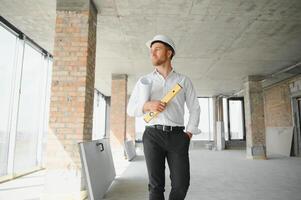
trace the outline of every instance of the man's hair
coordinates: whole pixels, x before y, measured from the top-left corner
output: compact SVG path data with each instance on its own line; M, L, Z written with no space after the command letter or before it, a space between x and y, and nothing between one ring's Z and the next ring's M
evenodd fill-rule
M156 43L161 43L165 45L168 49L172 51L172 54L170 58L172 60L173 57L175 53L173 48L168 44L162 41L158 41L160 40L156 41L153 41L150 46L151 48L153 44Z

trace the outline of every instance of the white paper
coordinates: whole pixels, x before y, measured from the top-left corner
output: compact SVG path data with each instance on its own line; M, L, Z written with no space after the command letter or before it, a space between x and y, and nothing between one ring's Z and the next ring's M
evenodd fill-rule
M152 83L150 80L145 77L141 79L140 82L139 92L141 96L139 98L139 104L143 104L147 101L149 101L151 93Z

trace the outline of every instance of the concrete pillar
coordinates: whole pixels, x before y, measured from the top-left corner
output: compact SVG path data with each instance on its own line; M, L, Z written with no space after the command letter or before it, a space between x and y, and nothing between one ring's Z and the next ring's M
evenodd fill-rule
M84 183L78 146L78 142L91 140L92 136L92 128L95 68L96 36L97 10L92 1L80 0L61 0L57 2L57 12L55 28L54 61L53 65L50 114L50 129L47 142L47 174L46 191L51 195L50 199L78 199L81 195L81 190L84 190Z
M126 123L127 117L126 113L127 99L127 75L125 74L113 74L112 77L111 103L110 124L110 137L112 148L115 148L120 147L124 145L124 141L126 138Z
M265 131L264 114L264 110L263 91L261 81L263 77L257 76L248 76L244 84L244 89L245 109L246 131L247 153L247 158L254 159L266 159Z
M223 98L224 97L220 96L218 97L217 98L216 104L217 110L217 121L223 121L223 113L224 115L223 110Z
M126 124L126 136L128 140L132 140L135 144L136 131L135 133L135 117L131 117L127 115ZM128 100L129 98L131 96L128 96Z
M216 125L216 144L217 150L221 150L225 149L225 137L224 130L223 113L223 99L220 95L218 98L217 96L215 107L216 105L216 116L217 114L216 120L217 118Z
M216 103L217 99L218 98L214 97L212 99L212 105L213 103L212 108L213 108L212 113L213 117L212 115L213 119L213 129L212 131L214 144L215 149L217 145L217 129L216 125L217 117L217 112Z

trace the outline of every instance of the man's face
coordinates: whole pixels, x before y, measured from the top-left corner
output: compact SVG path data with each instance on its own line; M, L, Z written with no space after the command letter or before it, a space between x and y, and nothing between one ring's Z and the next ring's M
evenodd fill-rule
M166 62L170 59L169 57L171 54L171 50L170 50L163 44L159 42L157 42L153 44L150 50L150 55L152 63L154 66L158 66L161 65Z

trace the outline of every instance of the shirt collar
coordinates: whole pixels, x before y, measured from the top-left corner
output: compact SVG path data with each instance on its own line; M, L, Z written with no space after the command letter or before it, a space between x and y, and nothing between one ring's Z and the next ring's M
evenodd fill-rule
M157 75L162 76L156 68L155 68L153 72L154 75ZM171 76L171 74L176 73L176 72L172 66L172 69L168 75L167 78Z

